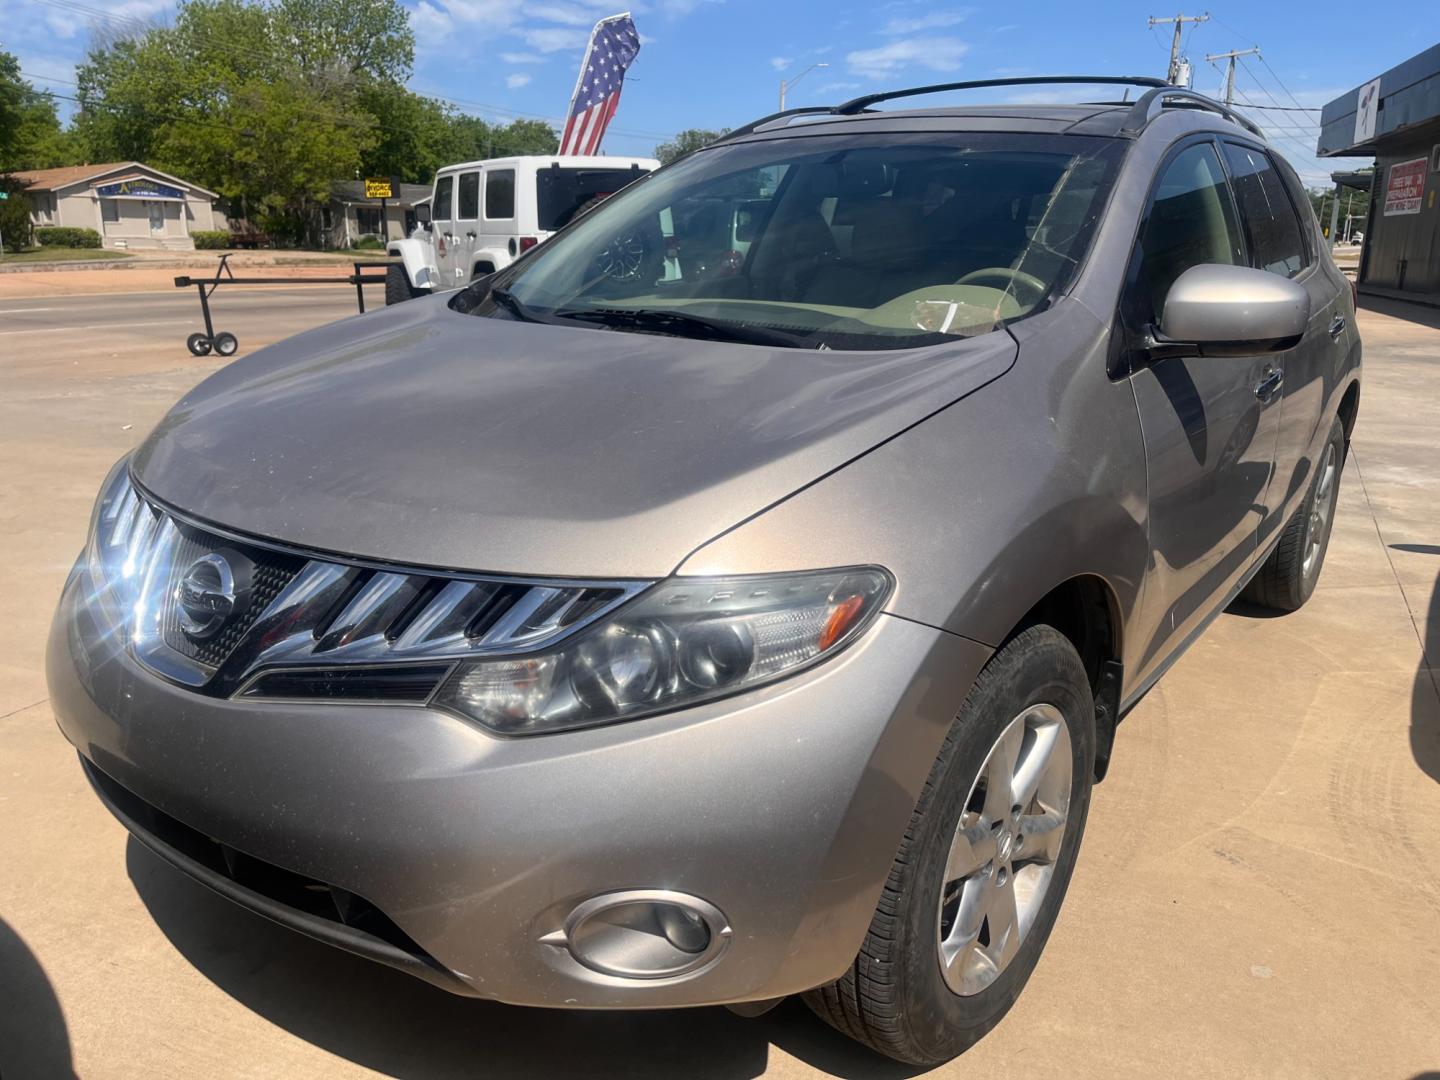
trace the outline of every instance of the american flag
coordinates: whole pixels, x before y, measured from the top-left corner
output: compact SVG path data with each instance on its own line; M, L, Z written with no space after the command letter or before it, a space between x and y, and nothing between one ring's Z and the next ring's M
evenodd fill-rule
M640 51L638 33L630 14L626 12L602 20L596 24L583 61L559 150L560 155L594 154L598 152L605 131L617 108L625 73Z

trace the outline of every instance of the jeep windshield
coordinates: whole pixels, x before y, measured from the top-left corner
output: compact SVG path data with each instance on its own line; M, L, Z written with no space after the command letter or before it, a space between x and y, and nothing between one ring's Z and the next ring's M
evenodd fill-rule
M1123 147L1115 141L1072 136L957 132L871 135L805 135L705 149L608 200L524 260L456 299L455 307L483 316L570 324L611 330L811 348L870 349L913 347L986 332L1044 308L1068 283L1087 248Z

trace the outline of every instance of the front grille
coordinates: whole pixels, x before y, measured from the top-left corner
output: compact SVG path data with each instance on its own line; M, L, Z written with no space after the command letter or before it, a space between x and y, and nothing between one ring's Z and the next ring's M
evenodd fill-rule
M189 526L180 526L181 539L170 567L170 581L165 593L162 631L166 646L212 669L220 667L262 614L290 582L304 564L304 560L261 548L237 545ZM221 628L212 638L193 639L182 630L174 587L180 575L200 556L223 550L248 563L249 587L247 601Z
M129 641L137 659L168 679L206 694L294 700L347 699L423 704L457 660L539 651L593 623L641 591L647 582L534 581L363 565L231 536L185 520L146 499L121 473L103 493L89 560L97 595L112 599L117 634ZM222 586L206 574L226 577Z

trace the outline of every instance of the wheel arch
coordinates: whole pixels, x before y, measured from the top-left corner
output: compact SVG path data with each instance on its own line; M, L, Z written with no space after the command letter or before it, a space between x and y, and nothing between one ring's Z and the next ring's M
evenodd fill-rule
M1360 395L1360 381L1358 377L1350 382L1343 395L1337 410L1337 414L1343 425L1345 441L1348 448L1357 419Z
M1085 668L1096 703L1096 780L1102 779L1108 767L1119 710L1122 668L1124 627L1120 601L1110 583L1099 574L1081 573L1061 581L1033 603L1005 637L1006 642L1033 625L1048 625L1063 635L1075 648Z

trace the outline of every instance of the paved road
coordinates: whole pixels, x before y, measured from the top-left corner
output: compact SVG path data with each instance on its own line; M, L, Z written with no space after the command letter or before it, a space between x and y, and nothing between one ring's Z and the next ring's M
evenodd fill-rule
M1433 668L1440 660L1440 322L1431 314L1390 304L1359 318L1368 349L1360 422L1324 576L1310 605L1285 619L1226 614L1121 726L1111 776L1097 789L1084 849L1066 907L1034 978L1014 1011L985 1041L937 1077L1366 1078L1405 1080L1440 1067L1440 705ZM95 800L50 715L41 665L43 636L62 580L82 540L95 490L107 467L218 361L185 355L175 296L37 302L25 315L0 302L0 333L22 318L35 330L0 338L0 969L0 1075L10 1080L78 1074L98 1078L461 1076L718 1078L911 1075L853 1047L791 1001L763 1019L747 1022L718 1009L620 1015L513 1009L453 998L404 976L312 943L225 903L145 853ZM236 298L232 326L247 344L346 312L345 298L308 292ZM156 321L123 329L123 347L100 346L81 326Z
M74 345L123 347L142 344L148 347L177 348L185 356L184 342L189 333L204 329L196 289L173 289L165 292L0 299L0 357L41 349L66 350ZM357 313L356 293L352 286L235 286L222 286L211 298L216 331L229 330L239 338L245 351L320 324ZM383 294L375 285L367 288L367 306L383 306Z

